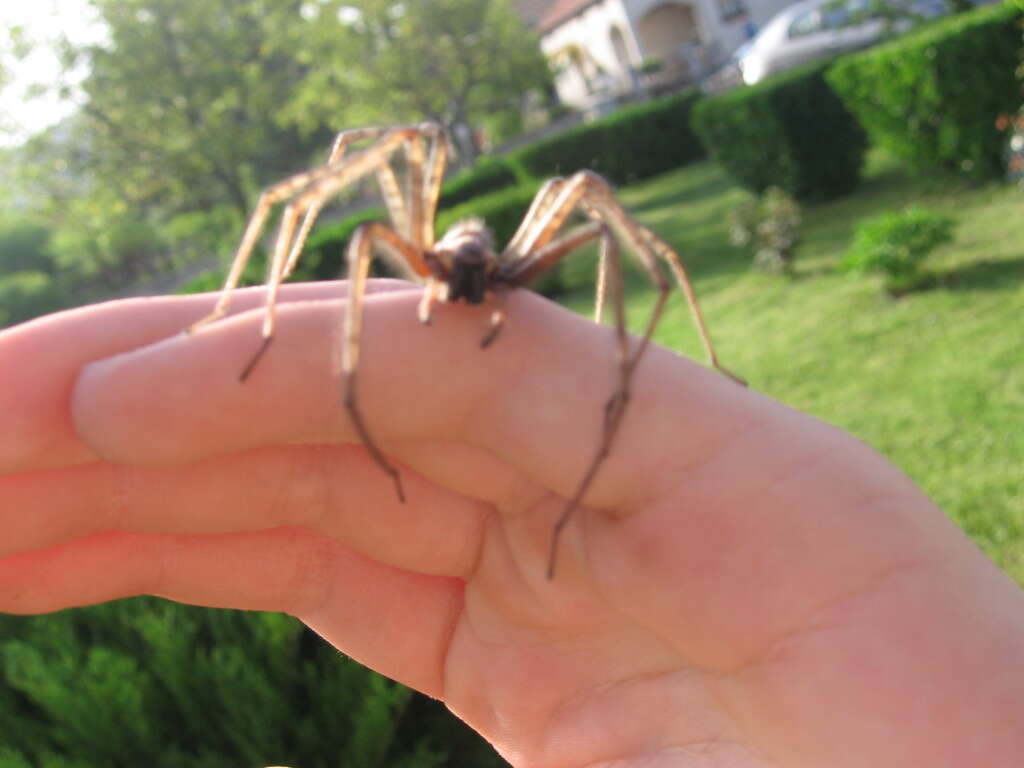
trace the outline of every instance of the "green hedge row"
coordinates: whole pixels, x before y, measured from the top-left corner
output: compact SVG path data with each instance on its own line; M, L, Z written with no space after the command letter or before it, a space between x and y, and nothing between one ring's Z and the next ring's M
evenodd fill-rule
M705 150L690 128L690 115L693 105L702 98L696 90L689 91L643 104L623 108L604 118L538 141L515 153L515 158L529 173L538 178L567 175L582 169L594 170L616 185L650 177L704 158Z
M995 126L998 115L1016 112L1022 101L1021 84L1014 75L1021 49L1020 6L1008 3L969 12L935 23L915 33L861 53L839 59L828 73L826 78L876 142L919 167L934 166L952 168L983 178L1002 175L1002 136Z
M442 186L438 203L440 210L450 208L486 194L522 183L528 180L528 175L515 159L504 156L489 156L481 159L471 168L456 174Z
M715 160L743 185L759 193L774 185L801 199L828 198L846 193L858 183L867 145L866 133L825 81L824 72L828 65L819 63L778 75L759 84L703 99L693 108L694 127Z

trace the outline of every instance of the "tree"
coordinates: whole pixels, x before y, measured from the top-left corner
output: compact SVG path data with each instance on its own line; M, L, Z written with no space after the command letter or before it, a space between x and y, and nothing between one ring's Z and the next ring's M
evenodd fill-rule
M444 126L470 160L481 151L474 128L521 115L524 94L543 89L551 77L537 41L506 0L326 0L317 6L317 61L289 113L298 122L309 125L352 111L350 105L355 101L364 120L384 121L432 119Z
M67 68L83 67L89 72L78 88L81 111L76 137L64 141L80 150L72 155L70 173L95 176L95 182L133 205L158 205L174 212L214 206L226 201L244 218L260 186L307 161L311 143L280 119L281 111L306 74L293 53L309 22L300 15L300 0L91 0L108 31L107 43L79 46L63 41L62 57Z
M28 143L17 164L22 196L44 210L54 228L54 245L64 282L87 284L74 294L93 298L130 287L138 277L168 270L193 253L228 252L262 187L320 160L332 136L340 129L372 122L435 120L445 125L470 160L480 151L473 128L514 124L524 93L548 80L547 68L537 45L505 0L284 0L89 0L107 33L101 41L84 44L62 39L57 47L69 76L55 87L79 106L75 114Z
M21 60L25 58L31 53L33 45L24 28L18 25L0 26L0 93L10 87L14 79L13 74L13 67ZM13 129L8 115L0 112L0 132L7 132Z

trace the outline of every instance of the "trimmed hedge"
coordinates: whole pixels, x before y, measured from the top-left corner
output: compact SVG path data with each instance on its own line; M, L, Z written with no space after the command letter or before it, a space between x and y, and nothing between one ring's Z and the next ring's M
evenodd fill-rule
M662 99L620 109L606 117L539 141L516 152L514 156L529 173L538 178L565 175L584 169L594 170L616 185L650 177L704 158L706 151L690 128L690 113L693 106L700 98L700 94L692 90Z
M828 85L824 77L825 64L819 63L771 77L762 83L706 98L697 103L693 111L694 128L714 158L741 184L759 194L773 185L800 199L827 198L847 193L858 183L867 145L866 133Z
M524 169L513 159L503 156L491 156L482 158L472 167L455 175L443 185L439 197L438 205L441 210L453 207L474 198L525 182L528 178Z
M331 280L345 277L345 255L348 242L354 231L360 224L370 221L388 221L387 209L375 207L358 212L338 221L320 225L314 228L306 243L293 275L289 280L298 281ZM378 259L374 261L378 269L377 274L392 274L383 261Z
M918 167L942 167L956 169L982 179L1001 175L1003 137L995 126L998 115L1015 112L1022 103L1021 85L1013 73L1019 62L1021 9L1009 4L983 8L930 24L922 30L879 47L841 59L829 70L827 78L851 111L855 113L875 141Z
M494 236L495 248L500 251L515 233L540 184L533 183L518 186L493 193L441 212L438 216L436 229L438 238L457 221L470 217L478 217L483 219Z

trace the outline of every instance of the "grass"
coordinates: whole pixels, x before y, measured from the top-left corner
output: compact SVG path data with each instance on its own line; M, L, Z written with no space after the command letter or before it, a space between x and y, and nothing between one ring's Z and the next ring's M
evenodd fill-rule
M751 255L728 243L726 215L745 195L713 163L701 163L623 190L622 197L638 218L678 247L693 277L722 362L747 378L761 392L843 428L875 447L911 476L1004 570L1024 585L1024 214L1024 192L1004 185L979 186L946 175L912 176L880 151L870 153L865 181L855 193L830 203L805 206L802 241L796 252L796 274L791 280L750 271ZM878 279L839 274L835 269L860 220L916 203L955 216L958 226L954 242L936 251L925 264L932 273L931 287L895 301L883 296ZM673 301L655 337L659 343L702 360L699 343L682 301ZM630 311L638 328L654 295L641 283L631 279ZM566 303L589 313L589 298L574 293Z

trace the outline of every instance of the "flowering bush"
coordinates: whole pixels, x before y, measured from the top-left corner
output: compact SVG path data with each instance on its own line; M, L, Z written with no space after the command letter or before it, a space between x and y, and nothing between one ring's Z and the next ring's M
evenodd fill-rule
M798 241L801 218L800 205L781 188L769 187L760 199L750 199L735 209L730 216L730 237L735 245L755 247L754 268L775 273L788 273L792 271L793 252Z
M1011 116L1002 115L997 121L997 129L1008 132L1004 150L1007 178L1012 183L1024 183L1024 107L1019 112Z

